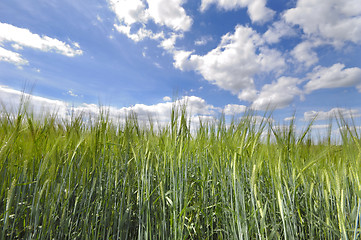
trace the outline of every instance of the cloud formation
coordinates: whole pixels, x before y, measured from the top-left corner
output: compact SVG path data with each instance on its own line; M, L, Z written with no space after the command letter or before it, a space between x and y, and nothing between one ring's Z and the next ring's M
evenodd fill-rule
M233 115L243 113L246 111L247 107L243 105L233 104L229 104L225 106L223 111L224 111L225 116L226 115Z
M77 55L81 55L83 50L78 49L79 45L75 43L71 45L54 38L51 38L47 36L42 36L33 33L29 30L25 28L21 28L5 23L0 23L0 43L10 42L16 44L16 48L20 49L23 47L28 47L32 48L46 52L52 51L69 57L73 57Z
M311 42L306 40L298 44L291 52L291 56L299 63L303 64L307 67L309 67L315 64L319 61L317 54L313 49L315 47L315 43Z
M196 119L200 116L205 118L209 117L213 118L215 114L219 109L207 103L204 99L194 96L185 96L175 101L170 101L169 97L165 98L166 102L159 103L153 105L137 104L133 106L120 108L112 107L106 107L105 110L108 110L109 116L114 120L124 120L129 113L136 113L139 120L147 122L149 118L154 118L154 120L165 123L170 121L171 111L174 106L182 106L185 104L187 107L187 112L188 116ZM26 93L4 86L0 86L0 108L5 106L5 110L10 112L16 110L19 106L22 98L30 101L30 109L36 114L56 113L61 118L67 119L73 111L78 114L83 113L86 115L97 116L99 113L99 106L95 104L90 104L84 103L75 107L71 104L62 101L45 98Z
M264 41L258 33L249 27L237 25L234 33L229 33L223 36L219 45L214 49L202 56L194 54L188 51L179 51L174 53L174 66L181 70L194 70L201 74L206 80L222 89L227 90L236 95L242 100L250 101L254 99L255 89L254 80L254 76L261 72L265 72L280 71L285 65L285 61L280 52L276 50L267 48L264 44ZM239 93L242 89L243 93Z
M144 1L138 0L108 0L111 10L115 13L118 20L118 24L114 24L115 28L121 33L126 35L129 38L136 42L143 40L147 38L155 40L160 40L164 44L160 44L166 50L172 49L177 38L183 36L179 33L190 30L193 22L192 18L187 15L182 5L184 4L184 0L148 0ZM160 27L165 26L167 29L154 33L147 25L151 20ZM167 37L167 33L164 32L169 32L170 37Z
M109 0L109 3L111 8L118 18L122 25L129 26L135 23L139 22L144 24L148 21L148 17L145 11L145 4L140 0Z
M175 47L177 40L184 37L184 33L191 29L193 20L187 13L183 6L186 0L108 0L110 7L117 17L119 23L114 26L117 30L136 42L147 38L157 40L161 48L173 55L174 67L182 71L194 71L198 73L208 82L237 96L242 101L249 101L254 109L281 108L288 106L298 96L303 97L303 92L308 93L321 88L332 88L350 86L356 86L361 92L361 84L359 78L360 68L346 68L341 62L329 68L319 67L314 68L313 72L307 75L305 88L301 90L298 86L302 83L298 75L300 70L306 71L319 62L318 48L328 44L338 48L348 42L356 44L361 44L361 5L355 0L346 0L342 2L335 0L297 0L295 7L280 13L277 20L270 24L265 32L260 33L247 25L236 25L234 31L222 36L218 46L203 55L197 54L194 50ZM201 0L200 10L203 14L212 4L222 10L228 11L246 8L252 23L264 23L273 19L276 12L268 8L266 0ZM278 45L283 39L296 37L301 39L296 45L282 53ZM254 80L259 76L265 75L278 80L260 87ZM194 45L199 46L205 45L212 38L205 35L194 40ZM281 76L293 64L299 68L286 72L289 76ZM161 31L156 33L153 26L151 31L149 25L154 23L158 27L154 28Z
M191 28L193 21L186 13L182 5L186 2L183 0L147 0L149 8L147 10L149 17L154 20L156 24L164 25L176 31L187 31Z
M283 108L287 106L292 103L295 97L302 94L302 92L297 86L300 82L300 80L296 78L286 77L281 77L275 82L270 83L272 84L267 84L263 86L260 93L252 104L252 108L259 110L260 108L261 110L272 109Z
M316 118L316 120L327 120L331 118L342 116L344 118L359 117L360 115L360 111L356 109L336 108L332 108L332 109L326 112L324 111L309 111L304 113L304 120L306 121L310 121Z
M33 110L35 114L57 113L58 116L63 117L67 116L69 107L69 105L62 101L45 98L29 94L4 86L0 86L0 104L1 102L0 108L5 107L4 111L5 110L9 112L15 111L20 105L21 100L31 100L31 104L28 110Z
M289 24L282 20L274 22L272 24L264 34L263 37L267 43L272 44L278 43L281 39L281 38L288 37L293 37L297 35L296 31L292 28Z
M10 51L4 48L0 47L0 61L3 61L11 63L17 65L24 65L28 64L28 61L22 58L20 54L15 52Z
M81 55L82 51L77 43L68 44L57 39L46 36L42 36L33 33L29 30L25 28L21 28L14 26L10 24L0 22L0 46L6 43L12 43L12 48L16 50L21 50L25 47L27 47L46 52L53 52L64 55L68 57L73 57L77 55ZM20 54L0 47L0 61L6 61L18 65L23 65L28 64L28 61L22 58Z
M168 102L172 100L169 96L165 96L164 98L163 96L163 101Z
M275 13L274 11L266 7L266 0L230 0L226 1L222 0L202 0L201 6L200 9L202 12L206 11L209 7L210 5L215 4L216 4L218 8L226 10L230 10L247 7L247 11L249 15L252 22L259 22L261 23L266 22L272 19Z
M284 21L288 24L301 29L303 33L302 35L303 41L298 44L290 53L293 58L298 64L302 64L304 67L308 68L318 63L319 59L317 53L317 48L327 45L335 47L337 51L341 49L341 47L348 43L361 44L361 4L359 4L358 0L347 0L343 1L331 0L322 0L318 1L308 0L298 0L295 7L287 10L282 15L282 21Z
M296 7L288 10L284 14L284 19L291 24L299 26L307 36L312 37L320 38L328 41L332 41L333 44L338 45L342 44L346 41L350 41L354 43L361 43L361 3L357 0L345 0L341 1L337 0L320 0L316 1L312 0L298 0Z
M305 92L310 93L318 89L326 88L330 88L349 87L356 86L361 93L361 69L357 67L351 68L345 68L345 64L337 63L332 66L327 68L328 67L323 67L319 66L315 68L312 73L308 74L309 81L305 86Z
M207 44L208 42L213 40L214 39L210 36L202 36L202 37L194 41L194 44L197 46L203 46Z

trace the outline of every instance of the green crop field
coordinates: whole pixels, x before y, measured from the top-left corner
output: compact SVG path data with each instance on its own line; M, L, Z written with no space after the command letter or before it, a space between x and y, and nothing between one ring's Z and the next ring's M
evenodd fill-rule
M0 239L360 239L361 229L361 139L356 126L340 116L335 119L343 141L337 144L332 140L331 131L319 141L315 142L311 136L311 123L300 133L296 133L292 121L287 128L274 127L271 121L255 121L252 113L248 112L241 118L226 122L221 116L217 121L200 123L195 129L189 130L192 124L183 107L175 107L172 112L170 124L161 126L150 121L146 126L140 123L135 114L129 114L124 122L118 123L109 118L105 110L97 117L90 117L85 114L75 115L66 120L50 114L39 118L22 108L15 114L1 110L0 122Z

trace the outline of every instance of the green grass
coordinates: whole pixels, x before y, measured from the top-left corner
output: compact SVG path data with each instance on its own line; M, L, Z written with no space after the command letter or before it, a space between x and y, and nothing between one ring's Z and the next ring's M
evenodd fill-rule
M342 144L333 144L331 133L316 144L311 141L311 124L300 134L295 134L292 121L288 128L282 129L272 125L271 121L255 122L252 113L247 113L244 117L227 124L223 117L213 122L204 122L192 132L185 109L174 107L169 125L161 127L151 122L146 127L138 122L136 115L130 114L124 123L116 124L104 112L97 118L90 118L86 115L72 116L70 120L62 120L53 115L45 115L41 118L35 117L24 108L14 115L3 110L0 121L0 239L361 239L361 139L354 126L341 117L336 118L341 129Z

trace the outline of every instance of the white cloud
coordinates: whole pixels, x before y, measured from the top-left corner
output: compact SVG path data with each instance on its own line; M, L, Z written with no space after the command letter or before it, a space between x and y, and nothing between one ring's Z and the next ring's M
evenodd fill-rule
M342 126L340 127L336 130L333 131L336 133L338 133L346 131L347 132L351 131L354 135L356 131L357 132L359 133L357 134L360 134L361 128L361 126L358 126L352 125L350 126Z
M284 121L291 121L296 119L296 117L294 116L290 117L288 117L284 118Z
M186 13L182 6L185 1L183 0L147 0L149 8L146 10L149 15L157 24L164 25L176 31L188 31L192 25L193 21Z
M171 101L171 98L169 96L165 96L164 98L163 96L163 101L167 102Z
M306 121L310 121L316 118L316 120L327 120L334 117L339 117L340 115L344 118L359 117L360 115L360 111L356 109L335 108L334 108L331 109L331 110L327 112L321 111L309 111L304 113L304 120Z
M213 116L208 116L201 115L197 116L193 116L191 117L191 121L193 129L194 130L197 128L195 127L199 127L201 122L203 123L201 124L209 123L213 123L217 121L217 119Z
M59 117L66 117L69 105L62 101L57 100L53 100L46 98L36 96L18 91L5 86L0 86L0 103L2 103L2 107L5 107L5 110L9 112L16 110L19 107L22 97L25 99L29 99L31 104L29 107L31 109L37 114L44 114L49 112L53 113L56 112Z
M194 96L186 96L179 100L178 99L178 103L182 103L182 101L185 101L186 102L190 112L193 115L209 115L214 113L214 109L216 109L214 106L210 105L208 105L204 99Z
M135 113L140 121L147 122L149 119L149 117L160 123L169 123L172 109L175 106L181 106L185 104L187 105L187 113L189 117L194 117L198 116L211 115L215 113L213 109L217 109L211 105L208 105L204 99L194 96L186 96L173 102L169 101L162 103L158 103L153 105L137 104L133 106L120 108L108 107L109 114L112 119L124 119L128 113ZM90 113L92 115L97 115L99 111L99 107L95 104L87 104L83 103L83 104L75 108L76 112ZM165 97L166 101L168 99Z
M286 125L282 124L280 125L276 125L272 126L272 129L279 133L280 133L284 132L282 133L289 132L290 130L294 132L295 132L296 128L296 126L295 125L289 126L291 125Z
M146 38L155 39L159 39L157 38L161 37L161 34L155 34L150 30L145 29L147 28L142 28L138 29L138 31L134 33L132 33L131 28L130 26L118 25L114 25L114 26L118 32L122 33L135 42L138 42L143 40Z
M233 104L229 104L224 107L224 114L227 115L233 115L242 113L246 111L247 107L243 105Z
M276 12L266 7L266 0L250 0L248 4L248 12L253 23L254 22L264 22L268 21L272 19L275 13ZM243 0L239 0L237 1L241 1Z
M281 20L280 21L274 22L264 34L263 37L267 43L273 44L279 42L281 38L286 37L292 37L297 35L295 30L288 24L285 21Z
M253 87L255 86L251 86L249 87L244 89L238 94L238 98L241 100L247 101L250 102L254 101L257 97L258 91Z
M147 14L145 10L145 4L140 0L109 0L110 8L116 15L118 19L120 24L114 24L115 29L119 32L125 35L129 38L136 42L143 40L145 38L150 38L153 34L153 32L145 28L145 24L148 20L149 16ZM132 25L136 23L140 23L141 27L136 32L132 31Z
M214 49L202 56L194 54L188 51L178 51L174 52L174 66L182 70L194 70L198 72L208 81L223 89L231 92L236 95L242 90L247 90L247 92L239 95L244 101L243 97L250 93L254 92L254 75L263 72L280 71L285 65L285 61L280 52L264 47L264 40L251 28L237 25L234 34L229 33L223 36L220 44Z
M72 43L73 45L74 46L79 49L80 49L80 44L78 42L74 42Z
M77 97L79 96L72 91L74 90L70 90L66 93L69 95L73 97Z
M137 0L108 0L111 9L117 16L119 23L114 25L118 32L126 35L129 38L136 42L149 38L155 40L160 40L163 42L159 45L166 50L173 49L175 42L178 37L182 37L182 34L175 34L181 32L190 30L193 20L186 13L182 5L185 1L181 0L149 0L145 1ZM166 26L170 32L170 37L166 37L163 31L155 33L146 26L150 20L154 21L159 26Z
M3 61L11 63L19 66L23 65L27 65L28 63L28 61L22 58L20 54L15 52L13 52L3 48L0 45L0 61Z
M160 66L162 65L157 62L154 62L154 64L158 69L162 69L164 67Z
M0 23L0 44L6 42L14 43L13 47L18 50L24 47L28 47L47 52L52 51L69 57L73 57L77 55L81 55L83 51L78 48L79 47L76 43L72 46L61 41L57 39L51 38L47 36L40 36L31 32L25 28L21 28L5 23Z
M204 36L199 39L195 40L194 44L197 46L203 46L207 44L208 42L213 40L214 39L210 36Z
M161 47L165 50L169 51L173 51L175 47L176 40L183 37L183 34L175 34L173 33L169 38L165 38L160 44Z
M16 50L23 50L23 47L20 45L16 43L12 43L14 44L11 44L12 48Z
M308 74L308 78L311 80L305 85L305 92L310 93L315 90L323 88L332 88L345 87L349 87L356 86L361 92L361 69L356 67L352 68L345 68L344 64L337 63L332 66L328 68L319 66L315 68L312 73Z
M249 119L251 123L253 123L257 125L260 125L261 123L265 124L263 123L272 123L276 121L271 117L267 117L255 115L244 115L246 116L242 116L241 119Z
M267 72L271 72L273 71L277 74L281 74L283 71L285 67L285 60L280 51L262 46L261 45L258 49L259 53L258 54L258 60L261 66L260 72L261 71Z
M327 40L331 40L335 45L339 45L346 41L350 41L356 43L361 43L361 5L359 0L345 0L341 1L337 0L320 0L316 1L312 0L298 0L296 7L288 10L284 14L284 19L288 22L295 25L299 25L307 36L318 37Z
M103 20L98 14L96 17L99 22L103 22Z
M192 117L210 115L215 114L214 109L215 109L212 105L208 105L204 99L194 96L187 96L173 102L169 101L169 102L155 104L153 105L137 104L133 106L120 108L110 107L108 108L110 117L115 120L120 119L124 119L128 113L136 113L139 121L146 122L151 118L156 121L162 124L169 123L172 109L175 106L183 106L185 103L187 106L187 111L188 117ZM99 111L99 107L94 104L86 104L84 103L75 109L78 112L89 113L92 115L97 115Z
M180 51L175 51L173 52L174 64L173 62L174 67L179 69L183 71L187 71L194 70L194 66L190 60L189 62L189 58L193 52L192 51L188 51L178 50Z
M230 10L247 7L248 9L248 13L252 22L264 22L268 21L272 19L275 13L274 11L266 7L266 0L202 0L201 6L200 9L202 12L206 10L211 4L216 4L218 8L220 8L226 10Z
M312 125L311 128L312 129L326 129L331 125L327 124L314 124L316 125Z
M291 54L298 62L303 64L307 67L309 67L317 63L318 62L318 58L317 53L312 49L315 47L314 43L313 43L309 41L304 41L296 46L291 52Z
M186 96L172 102L168 96L163 99L169 101L152 105L139 104L129 107L118 108L114 107L104 107L105 112L109 113L110 120L119 121L124 120L128 114L132 112L137 114L138 119L141 121L147 122L150 117L162 124L167 124L170 120L172 108L176 106L183 106L185 103L188 116L192 119L196 119L200 117L204 119L213 117L219 109L206 103L204 99L194 96ZM95 117L99 115L99 106L95 104L90 104L84 103L78 106L74 107L70 104L63 101L54 100L29 94L4 86L0 86L0 108L5 107L8 112L16 112L20 104L22 97L31 101L28 109L30 109L37 116L49 113L56 113L59 118L68 119L71 115L72 112L79 114L81 113Z
M300 80L296 78L286 77L281 77L275 82L270 83L272 84L267 84L263 86L261 91L256 100L252 103L252 108L256 109L260 109L264 110L268 108L272 109L275 108L283 108L289 105L293 100L295 96L303 94L302 92L297 86L300 82Z
M116 15L119 21L123 24L127 26L131 25L132 24L140 22L141 23L146 23L149 17L146 13L145 8L145 4L140 0L109 0L109 2L111 9Z

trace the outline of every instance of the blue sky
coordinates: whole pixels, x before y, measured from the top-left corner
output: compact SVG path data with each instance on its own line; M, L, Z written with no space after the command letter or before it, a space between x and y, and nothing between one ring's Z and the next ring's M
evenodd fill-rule
M297 0L293 1L277 0L119 0L47 0L1 0L0 5L0 96L5 105L15 103L24 87L30 89L34 104L45 106L57 106L62 112L73 105L83 110L93 111L99 102L112 108L117 113L133 110L145 115L150 113L166 120L173 96L188 101L194 116L211 117L223 112L228 115L241 113L249 107L261 111L269 107L275 109L274 118L280 122L288 119L296 110L298 121L307 121L318 113L320 122L339 111L347 115L359 116L361 112L360 100L361 86L361 5L358 0Z

